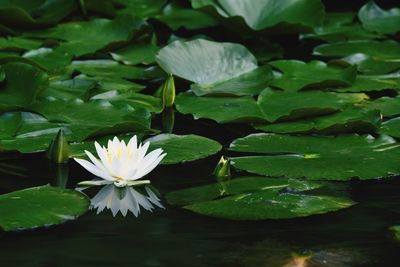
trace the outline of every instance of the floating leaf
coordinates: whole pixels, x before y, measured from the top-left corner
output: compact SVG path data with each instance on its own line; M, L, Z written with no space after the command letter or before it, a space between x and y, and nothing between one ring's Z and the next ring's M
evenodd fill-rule
M166 6L161 14L154 16L155 18L168 25L172 30L176 30L182 27L192 30L210 27L214 26L218 24L217 20L211 16L207 14L197 10L183 8L173 4L170 4Z
M222 17L235 17L239 16L243 18L247 25L254 30L260 30L272 27L282 23L312 27L321 24L324 14L324 9L322 3L318 0L313 0L309 1L303 0L297 1L283 0L279 1L267 0L249 0L235 1L223 0L213 1L191 0L193 7L197 8L209 6L213 6Z
M86 102L77 100L73 102L69 101L53 100L49 100L36 103L30 109L46 117L51 122L58 122L67 123L74 136L73 141L81 141L96 134L104 134L119 133L129 131L145 131L149 129L150 125L150 116L149 112L143 109L135 109L129 106L122 108L117 108L107 101L101 100Z
M19 37L3 37L5 38L0 38L0 49L3 50L30 50L39 48L41 46L42 42L37 40L27 38Z
M396 138L400 138L400 117L395 117L397 118L394 118L384 122L382 125L380 132L381 134L385 134Z
M66 66L71 63L72 57L72 56L64 52L57 52L50 48L38 48L40 49L31 50L23 54L22 57L27 58L36 62L45 68L50 71L54 71L58 69L62 68Z
M264 116L257 102L254 98L249 96L237 97L199 97L190 92L189 92L179 94L176 98L176 108L180 113L193 115L195 119L206 118L214 120L219 123L240 122L257 122L264 121Z
M224 187L219 183L201 186L170 192L166 197L169 203L175 205L183 205L185 208L200 214L215 217L236 220L254 220L279 219L301 217L330 212L349 207L354 204L350 199L323 195L318 195L306 194L303 192L323 186L313 182L301 181L293 181L286 179L273 179L262 177L240 177L226 182Z
M375 109L380 110L384 118L385 117L393 117L397 115L400 115L400 96L396 96L398 97L382 97L377 99L373 101L370 101L363 103L363 106L370 109Z
M69 22L57 25L56 27L44 30L26 33L26 35L33 37L48 38L57 39L65 41L60 44L55 50L68 53L76 56L80 56L86 54L93 53L110 45L117 42L128 41L132 36L143 28L144 24L143 20L131 16L126 15L122 16L119 16L113 20L105 19L93 19L89 21L77 22Z
M366 179L375 179L398 175L400 171L399 163L400 157L400 145L388 136L382 136L376 139L371 136L346 135L334 137L310 136L291 136L272 134L253 134L246 137L237 139L230 146L231 151L251 153L261 153L266 155L236 157L231 159L232 165L236 168L254 173L276 177L298 178L339 180L348 180L353 178Z
M168 155L163 159L162 164L172 164L201 159L214 154L220 151L222 147L219 143L211 139L205 137L194 135L183 135L165 134L161 134L154 137L144 140L150 142L150 149L162 148Z
M270 62L270 65L282 72L282 74L275 74L275 78L270 85L291 91L298 91L305 87L327 85L350 85L354 82L356 75L356 68L350 67L344 69L340 69L327 66L324 62L318 61L312 61L307 63L296 60L279 60L277 61Z
M322 26L316 27L314 28L314 32L301 35L301 38L306 39L312 38L315 39L320 39L329 42L336 42L352 40L360 40L373 39L381 37L379 34L370 32L365 30L359 23L354 21L355 13L327 13L325 16L325 20Z
M0 195L0 212L2 215L0 219L0 227L6 231L10 231L32 229L39 227L55 225L71 220L75 219L86 212L88 210L90 202L84 195L76 191L48 186L40 186L26 189L6 194Z
M275 91L266 89L261 93L258 99L258 103L262 110L266 120L270 122L276 121L280 119L289 120L331 113L335 111L343 109L353 103L361 102L363 100L367 98L367 96L363 94L341 94L329 92L313 91L296 92L290 91Z
M382 9L372 1L367 2L359 11L358 16L364 28L370 31L375 31L375 32L387 34L388 33L395 33L400 31L400 8L393 8L389 10L384 10Z
M152 44L141 42L139 43L135 43L121 49L114 51L110 53L114 60L122 62L125 64L133 65L138 64L151 64L155 62L155 55L158 50L158 47Z
M97 59L98 60L93 60L73 61L69 68L80 72L83 74L91 76L95 76L111 78L124 78L131 79L140 78L143 72L144 72L144 68L133 66L122 65L115 61L111 60L107 60Z
M356 79L352 85L345 87L335 88L334 91L345 92L360 92L379 91L389 89L396 90L400 90L400 80L398 74L394 75L390 74L388 75L357 75Z
M176 41L161 49L156 56L157 63L167 72L204 86L233 78L257 68L257 60L245 47L239 44L229 43L219 43L201 39L183 42L181 41Z
M321 133L325 134L344 133L375 133L379 127L381 122L380 112L376 110L370 110L357 108L353 107L354 108L348 108L342 111L327 115L300 120L285 122L281 122L270 124L255 125L255 128L261 130L268 132L281 133Z
M341 59L351 64L354 64L358 66L359 71L368 74L385 74L400 69L400 47L399 43L391 40L382 41L364 40L359 41L339 42L338 43L326 44L321 45L314 48L314 54L329 57L346 57Z
M0 84L0 112L8 111L26 107L33 102L38 94L47 84L47 74L33 66L27 64L14 62L15 63L9 63L3 66L5 77L5 83L1 86Z

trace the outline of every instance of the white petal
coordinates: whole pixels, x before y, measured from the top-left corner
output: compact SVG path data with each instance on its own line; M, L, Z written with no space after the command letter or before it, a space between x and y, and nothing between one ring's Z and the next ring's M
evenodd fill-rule
M95 144L95 145L97 153L103 165L107 170L111 175L111 166L109 161L108 158L107 152L105 148L100 146L96 141Z
M152 171L161 161L166 155L166 153L165 153L161 155L154 161L144 169L139 169L141 170L134 175L133 176L128 178L128 180L135 180L145 176L146 175Z
M86 150L84 151L89 158L96 167L105 172L107 171L103 164L90 152Z
M102 178L106 180L114 180L114 178L113 178L103 171L98 168L93 164L88 161L81 159L74 158L75 161L77 162L88 171L97 176Z
M132 150L132 152L136 151L137 149L137 137L135 134L129 141L127 145L128 149Z

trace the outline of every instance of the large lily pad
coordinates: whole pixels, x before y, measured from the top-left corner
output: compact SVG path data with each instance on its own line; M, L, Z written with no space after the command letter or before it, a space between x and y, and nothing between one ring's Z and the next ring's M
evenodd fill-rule
M26 189L6 194L0 195L0 211L2 215L0 219L0 227L6 231L10 231L32 229L39 227L55 225L68 221L73 220L83 214L88 210L90 202L84 195L76 191L48 186L40 186Z
M286 179L273 179L262 177L241 177L229 181L185 189L171 192L166 196L167 200L170 204L183 206L185 208L200 214L220 218L236 220L254 220L277 219L300 217L330 212L349 207L354 204L350 199L323 195L313 195L310 193L306 194L303 192L323 186L322 184L304 181L294 181Z
M313 91L298 92L288 91L287 92L268 90L268 89L263 91L258 99L258 103L262 110L266 120L270 122L276 121L280 119L289 120L331 113L338 110L341 110L353 103L361 102L363 100L367 98L367 96L363 94L341 94L329 92Z
M380 133L388 135L393 137L400 138L400 117L395 117L397 118L394 118L384 122L380 131Z
M56 49L56 50L69 53L76 56L80 56L86 54L93 53L112 44L117 42L128 41L136 33L143 29L144 23L141 19L136 18L132 16L125 15L123 16L119 16L113 20L105 19L103 18L80 22L69 22L61 24L53 28L39 31L26 33L28 36L61 40L66 41L61 43Z
M222 147L219 143L211 139L204 137L196 135L183 135L165 134L161 134L154 137L144 140L150 142L150 149L162 148L168 155L163 159L162 164L173 164L190 161L201 159L214 154L220 151Z
M271 83L271 86L275 86L290 91L298 91L305 87L327 85L333 86L344 85L351 85L354 81L356 77L356 69L352 67L344 68L345 69L330 67L325 63L320 61L312 61L307 63L296 60L280 60L271 62L269 64L283 73L275 73L274 79Z
M329 42L336 42L352 40L360 40L373 39L381 37L379 34L367 31L362 27L360 23L354 21L355 13L346 12L344 13L329 13L325 14L325 18L324 22L322 26L315 27L313 32L301 35L301 38L308 39L308 38L319 39Z
M376 179L400 174L400 168L398 163L400 159L400 146L396 141L388 136L382 136L375 138L371 136L347 135L334 137L302 136L291 136L272 134L253 134L246 137L237 139L230 146L231 151L251 153L257 153L258 155L232 158L232 163L235 168L255 173L276 177L299 178L303 177L315 180L323 179L336 180L348 180L353 178L366 179Z
M240 122L251 122L264 121L264 115L255 99L249 96L237 97L206 97L208 96L199 97L190 92L178 94L176 101L176 107L178 111L184 114L192 114L195 119L204 118L215 120L219 123Z
M107 60L99 59L97 60L93 60L73 61L69 68L73 70L76 70L86 75L92 76L112 78L124 78L131 79L140 78L143 72L144 72L144 68L134 66L130 66L119 64L119 62L112 60Z
M81 141L96 134L117 133L135 131L145 131L149 129L150 125L150 114L147 110L141 109L135 109L128 105L122 108L117 108L107 101L103 100L85 102L78 100L74 101L50 100L51 99L32 105L31 109L47 118L51 122L60 122L69 124L69 127L74 135L74 141Z
M314 48L314 54L329 57L346 57L341 59L351 64L354 64L358 66L359 71L368 74L385 74L400 69L400 43L390 40L383 41L363 40L359 41L339 42L338 43L326 44L321 45Z
M183 8L177 5L173 4L168 4L163 10L162 14L154 16L157 19L168 25L171 29L176 30L182 27L193 30L198 29L210 27L217 25L218 21L213 17L209 15L198 10Z
M302 92L285 92L266 89L261 94L256 101L253 97L246 96L240 97L209 97L207 96L197 97L191 92L182 93L177 96L176 103L177 110L184 114L191 114L196 118L206 118L214 120L220 123L241 122L258 122L267 121L271 122L279 120L290 120L331 113L342 109L355 103L361 102L367 96L363 94L340 94L329 92L312 91Z
M321 24L324 14L324 9L322 3L318 0L313 0L309 1L303 0L297 1L283 0L279 1L267 0L244 0L240 1L218 0L216 1L192 0L192 6L198 8L212 6L216 9L218 13L224 17L235 17L239 16L243 18L247 25L254 30L260 30L272 27L282 23L312 27Z
M377 5L372 1L367 2L359 11L358 16L364 28L370 31L375 31L375 32L387 34L388 33L395 33L400 31L400 8L393 8L389 10L384 10Z
M372 109L376 109L381 111L383 117L393 117L397 115L400 115L400 96L396 96L398 97L382 97L377 99L373 101L364 102L363 105L367 108Z
M398 74L393 75L392 73L388 75L357 75L356 79L352 85L345 87L335 88L334 91L345 92L360 92L379 91L388 89L395 90L400 90L400 78Z
M375 133L379 127L381 122L381 113L377 110L362 109L355 107L351 107L339 112L322 116L294 121L273 123L274 124L267 124L255 125L255 128L261 130L268 132L281 133L321 133L325 134L346 133Z
M177 76L204 86L233 78L257 68L257 60L245 47L239 44L229 43L220 43L201 39L197 39L192 41L176 41L161 49L156 56L157 63L168 73L171 73Z
M3 67L5 75L5 82L0 87L0 113L9 110L13 110L25 107L32 103L36 98L38 94L47 84L47 74L35 67L28 64L15 62L13 63L8 63Z

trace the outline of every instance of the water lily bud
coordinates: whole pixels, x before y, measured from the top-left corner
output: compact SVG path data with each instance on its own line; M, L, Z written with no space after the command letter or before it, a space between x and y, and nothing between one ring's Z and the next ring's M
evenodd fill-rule
M214 175L215 175L217 179L221 179L221 178L225 179L226 178L230 178L231 174L230 169L230 164L229 160L222 156L216 167L214 171Z
M69 157L69 146L62 129L61 128L51 143L48 150L47 157L52 161L56 163L64 163L68 161Z
M163 107L169 107L173 106L175 99L175 94L176 94L175 90L175 86L174 79L172 75L173 74L169 74L167 79L162 86L161 93L162 91L162 95Z

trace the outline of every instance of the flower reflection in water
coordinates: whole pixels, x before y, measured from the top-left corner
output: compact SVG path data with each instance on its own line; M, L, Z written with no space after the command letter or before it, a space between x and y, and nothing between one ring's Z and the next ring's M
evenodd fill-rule
M132 212L136 217L140 214L141 207L146 210L152 211L156 206L160 208L164 208L156 194L147 186L145 186L143 192L139 192L139 191L130 186L122 187L118 187L113 184L110 184L103 187L91 200L91 204L92 208L97 209L97 215L101 212L106 208L111 210L113 216L116 216L120 211L123 216L127 215L128 211Z

